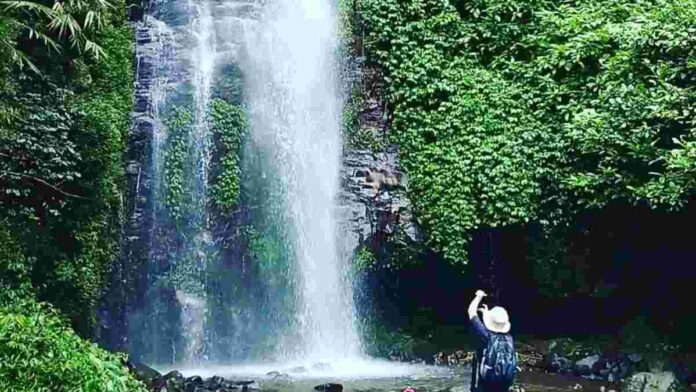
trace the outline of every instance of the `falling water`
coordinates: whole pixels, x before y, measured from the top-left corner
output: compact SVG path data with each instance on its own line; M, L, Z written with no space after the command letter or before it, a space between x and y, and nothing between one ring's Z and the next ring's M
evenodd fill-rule
M363 351L357 330L347 260L340 256L336 210L342 149L341 122L343 105L337 63L338 48L334 4L329 0L156 0L148 17L156 37L155 85L151 87L154 130L152 153L152 176L157 184L153 191L153 214L145 295L141 306L130 312L129 331L132 352L135 357L151 363L197 365L210 362L225 363L249 359L243 347L274 339L266 357L281 361L337 362L362 358ZM261 157L263 177L276 196L267 199L245 200L258 205L278 223L289 267L280 273L292 292L289 300L277 301L273 311L284 312L261 333L253 331L268 318L254 316L268 311L260 300L257 306L245 306L232 297L264 286L264 282L253 282L243 289L232 265L241 265L246 272L250 267L224 253L220 242L228 240L211 208L211 177L214 142L208 115L217 87L231 65L241 70L244 94L240 103L249 116L250 129L245 151L251 157ZM168 201L167 154L178 134L185 138L182 220L173 218ZM171 119L184 107L190 114L190 124L173 128ZM265 289L268 296L283 296L272 289Z
M290 228L289 239L297 269L297 292L298 310L296 318L301 340L297 346L287 348L287 355L309 357L318 361L361 356L360 340L356 331L351 285L347 278L345 261L339 258L337 248L336 200L339 187L339 172L341 157L341 136L340 123L342 107L337 61L336 20L331 2L327 0L280 0L268 4L257 30L247 38L248 58L244 66L248 80L247 98L249 102L253 137L256 144L270 152L272 169L278 172L282 184L285 218Z

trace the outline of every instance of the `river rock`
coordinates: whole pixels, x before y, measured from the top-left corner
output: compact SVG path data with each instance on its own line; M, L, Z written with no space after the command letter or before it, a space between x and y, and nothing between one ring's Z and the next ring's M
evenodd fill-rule
M211 389L217 389L221 387L224 381L225 380L221 377L217 376L214 376L207 379L204 384L206 388Z
M149 388L153 390L159 390L166 385L165 384L161 374L157 371L147 365L140 363L132 363L127 366L131 371L136 379L143 382Z
M643 373L638 373L632 376L626 381L622 390L626 392L667 392L674 383L676 379L674 374L671 372L657 372L653 373L647 372L641 372Z
M242 391L245 392L260 391L261 389L259 384L255 382L246 383L246 381L242 386Z
M191 376L193 377L186 378L185 381L185 386L184 391L187 392L199 392L198 390L201 388L205 389L203 386L204 382L202 378L199 376Z
M600 359L599 355L593 355L582 359L576 362L573 368L574 372L579 375L590 376L596 368L597 363Z
M182 374L175 370L170 372L163 376L164 382L168 392L183 392L185 387L185 380Z
M140 363L131 363L129 367L134 374L137 379L143 381L148 381L154 378L161 377L160 373L147 365Z
M314 387L314 390L318 391L329 392L342 392L343 388L342 384L332 383L328 383L324 384L318 385Z
M562 373L570 371L573 367L573 363L568 359L556 353L550 353L545 356L542 364L543 368L549 371L554 372Z
M277 372L279 371L273 371L266 374L266 377L271 380L278 381L283 381L290 380L291 378L288 374Z

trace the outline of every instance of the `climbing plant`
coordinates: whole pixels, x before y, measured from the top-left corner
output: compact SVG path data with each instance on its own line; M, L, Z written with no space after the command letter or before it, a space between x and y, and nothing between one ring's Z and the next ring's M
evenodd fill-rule
M211 103L208 115L214 137L214 155L219 159L218 168L213 172L212 187L212 202L222 211L229 214L237 204L240 190L239 178L240 172L240 159L242 138L248 127L246 115L240 107L228 103L220 99L214 99Z
M133 57L132 32L125 15L126 7L123 1L69 1L61 2L3 1L0 5L0 361L0 391L144 391L144 386L134 380L123 363L125 357L110 354L83 338L92 334L96 325L96 311L106 287L112 264L118 255L124 172L122 163L133 95Z
M75 391L95 392L99 391L120 392L146 392L145 386L131 377L124 363L125 356L109 353L93 344L78 337L66 324L57 311L48 305L38 303L31 299L21 299L9 304L0 304L0 360L3 364L0 368L0 389L4 391L29 392L48 391L62 392Z
M193 116L189 109L182 107L174 107L166 123L166 127L168 132L165 144L164 159L164 181L161 185L163 186L165 194L165 203L169 215L175 222L183 219L187 204L188 204L186 188L187 177L186 173L189 156L189 148L188 139L190 134L193 130Z
M545 0L525 1L498 0L451 3L445 0L362 0L358 3L365 26L368 61L382 68L394 117L391 135L400 146L418 219L427 231L431 245L453 262L466 262L469 236L476 228L538 222L547 227L562 226L575 212L616 202L646 204L656 209L679 210L696 194L696 166L693 159L696 131L694 125L695 38L696 2L661 0L643 2L598 0L561 4Z

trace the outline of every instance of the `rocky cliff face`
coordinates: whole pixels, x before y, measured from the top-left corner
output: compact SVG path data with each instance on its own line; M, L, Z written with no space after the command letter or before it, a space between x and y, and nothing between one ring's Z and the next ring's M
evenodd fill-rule
M346 148L341 174L342 190L340 197L342 212L341 217L344 236L341 241L348 250L353 252L363 245L376 250L396 233L406 234L408 241L420 243L424 240L412 213L412 207L407 195L408 179L400 164L398 147L394 145L387 145L376 150ZM363 94L363 103L359 115L360 133L378 140L385 140L389 129L389 120L381 95L381 77L376 70L361 67L359 59L349 67L352 75L349 79L360 86Z
M365 150L349 150L345 154L341 176L343 184L341 195L341 200L343 207L343 223L348 236L346 240L354 250L361 245L372 245L376 242L387 240L391 234L401 231L406 234L411 241L420 242L422 237L411 211L411 204L407 195L407 177L400 168L398 150L392 146L381 152L376 153Z
M121 236L121 256L119 262L113 267L111 284L101 311L100 328L96 331L98 340L111 348L121 350L126 348L127 325L126 319L131 307L143 293L147 285L147 261L153 221L153 193L155 189L153 158L153 148L157 125L155 120L156 102L157 68L162 66L163 46L162 31L158 22L144 13L148 3L142 2L131 10L132 27L134 31L136 58L134 107L131 116L131 125L126 157L126 192L124 196L125 218Z

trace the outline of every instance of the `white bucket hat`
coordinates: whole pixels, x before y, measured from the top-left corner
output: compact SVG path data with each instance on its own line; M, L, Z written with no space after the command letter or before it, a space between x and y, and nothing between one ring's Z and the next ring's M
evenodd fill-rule
M492 309L483 312L483 322L487 329L493 332L500 333L507 333L511 330L511 325L509 321L509 317L507 312L504 308L500 307L493 307Z

